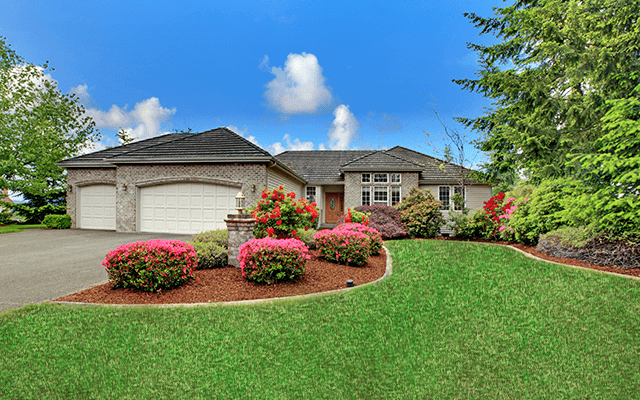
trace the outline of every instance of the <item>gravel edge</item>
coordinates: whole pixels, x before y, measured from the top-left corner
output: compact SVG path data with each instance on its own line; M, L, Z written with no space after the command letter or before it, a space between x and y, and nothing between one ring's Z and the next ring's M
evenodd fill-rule
M79 302L57 301L50 300L42 303L57 304L75 306L93 306L116 307L124 308L135 307L172 308L177 307L226 306L249 305L269 303L286 300L299 300L325 296L357 289L378 283L392 275L392 265L391 254L387 248L383 246L387 256L385 273L377 280L360 285L348 288L337 289L329 291L313 293L302 295L262 299L247 300L223 302L199 303L185 303L163 304L114 304L92 303Z

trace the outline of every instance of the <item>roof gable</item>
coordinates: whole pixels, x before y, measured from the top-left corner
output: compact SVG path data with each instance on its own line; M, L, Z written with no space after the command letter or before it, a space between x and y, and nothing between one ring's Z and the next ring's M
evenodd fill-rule
M286 151L275 156L275 158L301 175L310 183L315 184L327 182L336 182L340 181L340 167L345 164L349 163L355 159L374 152L373 150L309 150L305 151Z
M417 164L385 151L377 151L372 153L364 155L352 161L341 166L339 171L420 171L424 168Z

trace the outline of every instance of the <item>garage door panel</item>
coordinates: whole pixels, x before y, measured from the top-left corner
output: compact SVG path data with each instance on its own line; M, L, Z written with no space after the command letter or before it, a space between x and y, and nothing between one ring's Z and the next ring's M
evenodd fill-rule
M114 185L91 185L79 188L80 205L79 209L80 215L78 221L78 227L82 229L92 229L115 230L116 226L115 218L116 214L116 190Z
M200 183L175 183L173 184L159 185L141 189L141 221L140 230L146 232L196 233L201 231L225 228L224 220L228 214L234 211L236 188L219 185Z

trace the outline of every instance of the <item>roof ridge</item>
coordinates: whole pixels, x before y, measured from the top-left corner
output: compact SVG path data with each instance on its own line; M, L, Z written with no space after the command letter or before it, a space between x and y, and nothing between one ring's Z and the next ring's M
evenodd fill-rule
M382 152L382 150L374 150L369 153L365 154L350 161L340 166L340 168L344 167L355 162L360 160L371 155L375 153Z
M248 144L256 149L257 149L267 154L272 157L274 157L273 155L266 150L259 146L253 143L241 135L233 131L227 127L220 127L215 129L207 131L208 132L212 132L218 129L225 130L241 139ZM204 133L206 132L201 132Z

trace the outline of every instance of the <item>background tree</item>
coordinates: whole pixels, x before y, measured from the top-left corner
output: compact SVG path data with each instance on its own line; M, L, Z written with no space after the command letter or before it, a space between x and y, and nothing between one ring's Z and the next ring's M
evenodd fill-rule
M547 0L517 0L512 7L496 8L494 18L484 18L472 13L465 14L483 34L492 34L502 42L489 46L471 44L467 46L478 53L481 67L475 79L453 80L464 88L494 100L493 107L482 116L474 119L460 118L461 122L482 134L480 149L490 153L490 161L486 166L488 172L495 176L516 171L527 173L535 181L548 177L563 176L567 171L567 155L593 153L595 141L603 136L602 119L612 106L611 100L630 98L632 90L639 84L638 59L640 44L640 1L602 0L574 1Z
M22 205L10 205L12 209L17 209L31 221L40 222L42 212L51 213L64 211L66 177L63 169L54 164L60 160L78 154L80 150L99 138L99 134L94 128L95 124L91 118L84 115L85 110L75 96L61 93L56 84L46 73L50 70L47 64L37 66L26 62L11 49L4 37L0 37L0 189L8 189L13 192L23 195L26 202Z

